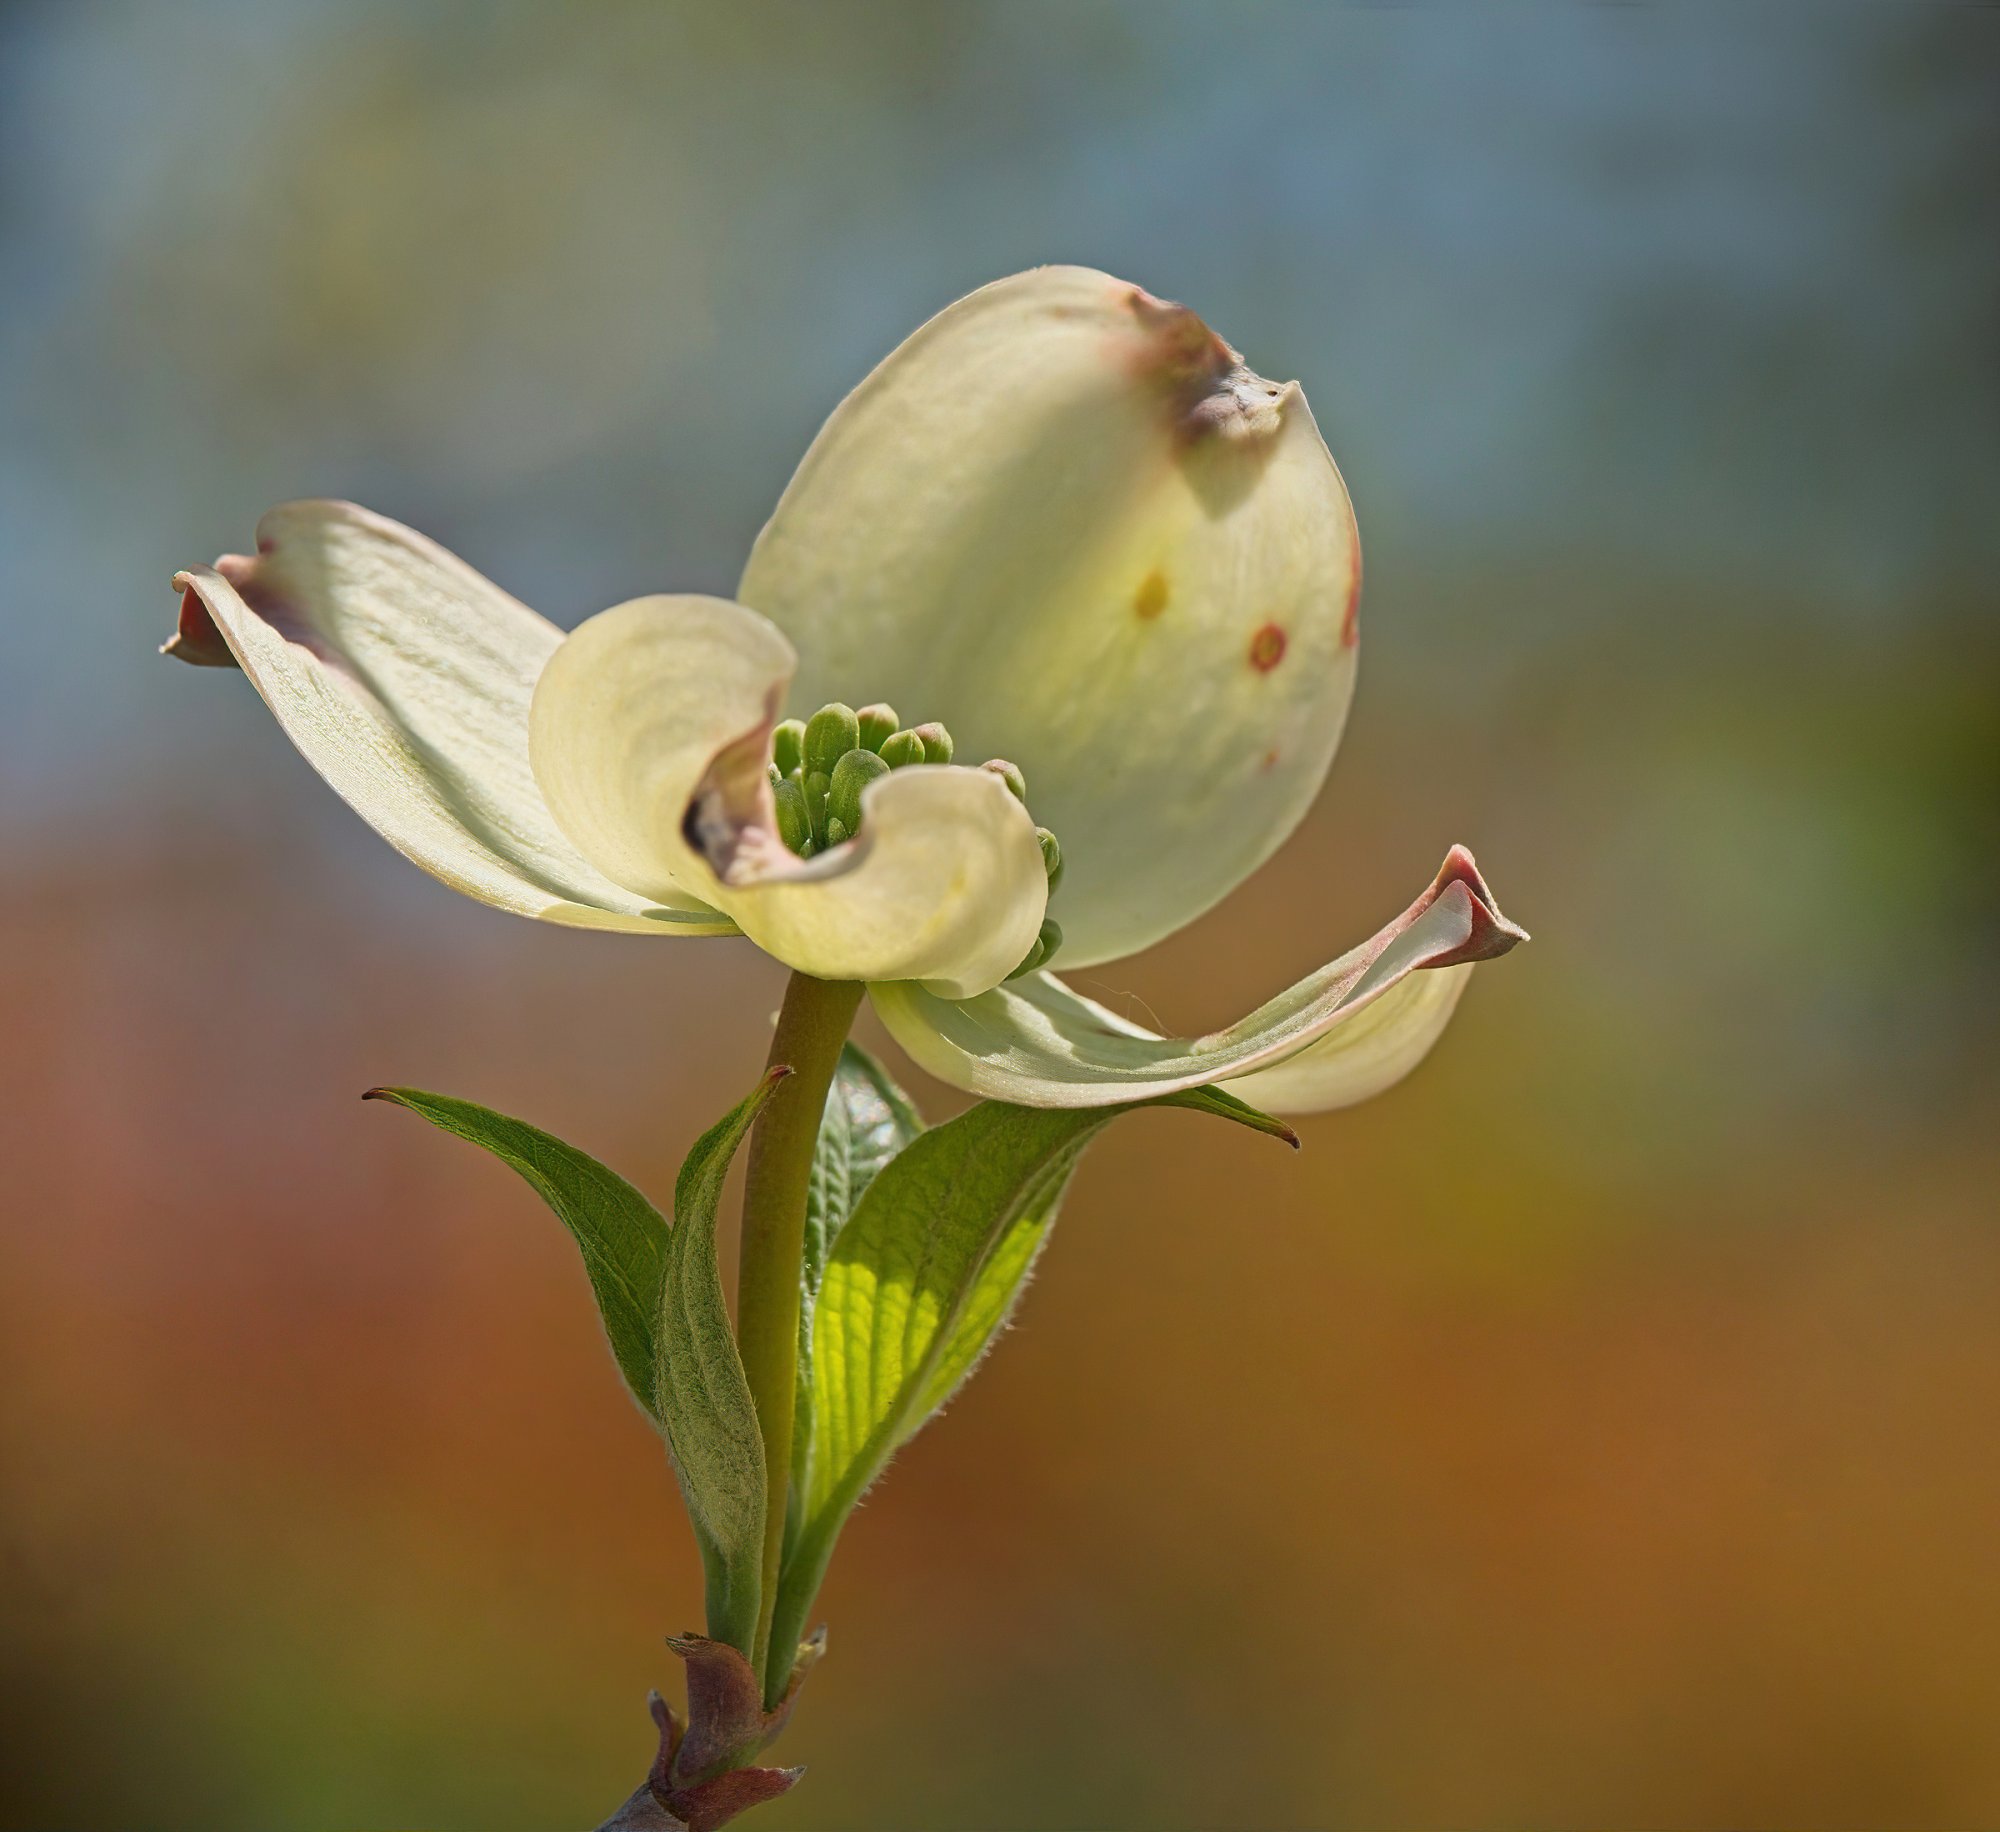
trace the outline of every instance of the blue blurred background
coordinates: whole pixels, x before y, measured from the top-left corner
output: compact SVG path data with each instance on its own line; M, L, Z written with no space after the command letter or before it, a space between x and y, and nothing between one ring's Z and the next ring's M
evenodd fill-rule
M529 925L453 898L376 842L286 747L244 681L161 663L173 568L243 547L271 502L345 494L425 529L562 623L650 589L724 590L819 419L909 328L974 284L1049 259L1092 263L1197 307L1265 373L1302 380L1356 497L1369 560L1361 698L1326 796L1295 842L1235 900L1142 960L1092 974L1185 1030L1221 1023L1398 910L1460 838L1537 941L1481 976L1435 1060L1377 1104L1308 1123L1301 1157L1170 1114L1130 1120L1092 1155L1014 1336L858 1518L825 1597L834 1648L784 1746L812 1775L756 1824L805 1827L1990 1826L2000 1821L2000 1257L1994 1030L2000 831L2000 14L1975 8L1357 11L1266 3L373 5L367 0L103 0L0 9L0 1121L7 1166L0 1268L0 1826L522 1829L590 1823L632 1786L649 1752L644 1689L679 1682L659 1637L699 1621L699 1570L655 1443L619 1393L567 1241L504 1171L354 1095L386 1079L475 1097L575 1138L663 1197L681 1151L760 1063L778 977L742 943L651 944Z

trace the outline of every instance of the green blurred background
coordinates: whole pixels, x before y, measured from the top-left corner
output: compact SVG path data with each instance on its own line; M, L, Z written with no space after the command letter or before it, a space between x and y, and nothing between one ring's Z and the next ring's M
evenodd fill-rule
M1398 910L1461 838L1535 944L1480 975L1436 1058L1380 1102L1306 1123L1302 1155L1178 1114L1129 1120L1092 1154L1013 1336L851 1527L825 1598L833 1648L784 1747L811 1778L755 1824L828 1829L2000 1825L2000 1154L1994 1050L2000 779L2000 14L1976 9L1350 12L1274 5L386 5L363 0L107 0L0 12L0 1122L7 1164L0 1318L0 1822L9 1828L548 1830L608 1812L647 1760L646 1687L679 1683L660 1636L699 1621L698 1566L661 1454L618 1388L568 1241L505 1171L356 1094L386 1079L469 1095L568 1135L664 1197L680 1152L756 1072L780 979L742 943L647 944L531 925L461 901L391 855L290 753L245 682L161 663L172 568L244 546L267 504L346 494L425 529L564 623L649 589L723 589L821 416L909 328L973 284L1046 259L1090 262L1198 307L1266 373L1302 379L1356 496L1369 555L1362 695L1326 796L1287 851L1223 909L1142 960L1086 976L1183 1029L1219 1024Z

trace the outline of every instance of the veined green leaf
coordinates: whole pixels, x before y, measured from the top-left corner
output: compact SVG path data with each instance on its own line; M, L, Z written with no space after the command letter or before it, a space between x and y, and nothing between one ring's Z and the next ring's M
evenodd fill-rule
M812 1337L814 1309L828 1254L867 1188L884 1166L925 1128L914 1104L874 1058L851 1041L845 1045L829 1092L817 1141L808 1194L800 1312L799 1388L794 1420L791 1505L787 1532L794 1535L803 1521L796 1504L807 1488L813 1446Z
M656 1397L674 1465L703 1554L709 1634L750 1656L759 1619L766 1484L762 1436L724 1297L715 1244L717 1211L730 1162L768 1096L790 1069L777 1069L691 1148L677 1178L656 1339Z
M868 1052L850 1041L845 1044L828 1097L815 1152L807 1205L805 1277L809 1292L817 1290L831 1245L876 1174L924 1128L924 1122L907 1095Z
M894 1453L951 1397L1003 1326L1047 1236L1072 1171L1092 1137L1135 1105L1188 1107L1226 1117L1297 1143L1289 1128L1219 1090L1204 1088L1132 1105L1084 1110L1039 1110L988 1102L913 1139L874 1179L830 1249L815 1308L811 1370L814 1453L802 1480L797 1529L788 1550L773 1629L773 1645L789 1645L801 1630L843 1521Z
M638 1190L588 1155L541 1130L469 1102L407 1088L374 1088L367 1097L389 1100L488 1150L517 1171L543 1197L579 1245L611 1347L633 1395L663 1432L705 1563L711 1635L748 1651L758 1619L764 1486L762 1441L724 1301L714 1239L717 1207L730 1160L778 1078L776 1073L694 1144L677 1179L672 1227Z
M382 1087L369 1090L364 1098L388 1100L416 1113L444 1131L479 1145L516 1170L540 1195L577 1242L612 1351L632 1396L658 1425L661 1421L655 1394L655 1334L669 1241L667 1222L637 1189L593 1158L548 1133L473 1103L409 1088Z

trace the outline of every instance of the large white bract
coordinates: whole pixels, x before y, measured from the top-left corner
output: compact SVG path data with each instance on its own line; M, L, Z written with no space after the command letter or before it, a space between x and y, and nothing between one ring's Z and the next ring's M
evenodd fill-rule
M418 533L345 502L295 502L263 518L255 553L177 574L183 609L170 654L242 667L307 760L381 835L443 881L493 905L555 922L665 936L745 935L795 971L868 983L883 1022L925 1069L978 1094L1035 1105L1090 1107L1218 1081L1276 1111L1310 1111L1363 1099L1408 1072L1443 1028L1472 964L1519 941L1462 848L1411 908L1373 937L1228 1029L1195 1041L1155 1037L1038 972L1007 982L1050 913L1060 920L1066 969L1129 954L1186 924L1251 874L1298 824L1326 776L1353 689L1361 558L1349 498L1297 385L1263 382L1192 313L1093 270L1049 267L983 287L919 329L840 405L814 443L751 554L737 598L642 597L564 633ZM805 860L779 840L766 765L776 722L831 700L895 703L949 726L964 760L1003 755L1022 767L1036 818L1061 835L1065 873L1052 910L1033 819L996 774L951 763L902 768L869 783L857 836Z

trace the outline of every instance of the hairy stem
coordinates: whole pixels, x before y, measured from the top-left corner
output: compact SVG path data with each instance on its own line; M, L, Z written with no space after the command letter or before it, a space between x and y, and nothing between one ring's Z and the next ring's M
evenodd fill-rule
M770 1632L777 1596L792 1455L806 1202L818 1131L832 1080L863 990L859 983L824 981L795 973L788 985L768 1060L792 1069L764 1106L749 1141L739 1263L737 1342L762 1433L767 1486L760 1616L751 1658L771 1704L781 1694L790 1672L792 1650L770 1648Z

